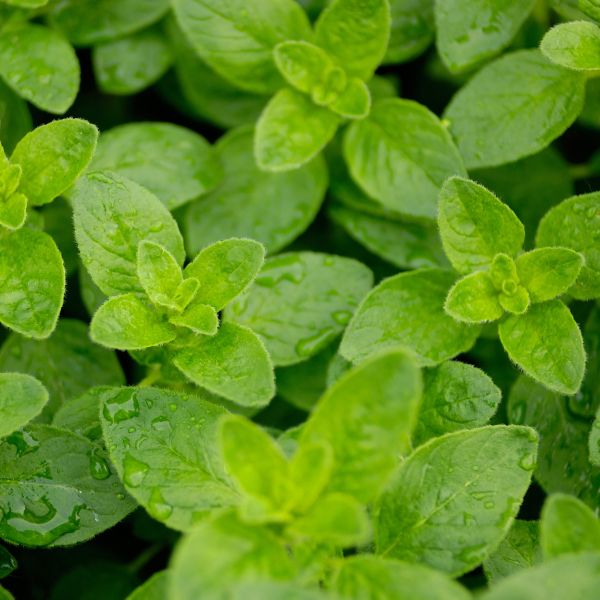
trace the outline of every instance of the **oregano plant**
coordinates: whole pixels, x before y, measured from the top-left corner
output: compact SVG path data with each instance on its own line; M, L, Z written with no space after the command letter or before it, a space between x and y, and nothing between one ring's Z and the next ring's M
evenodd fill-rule
M600 579L600 105L600 0L0 0L0 599L185 600L597 600Z

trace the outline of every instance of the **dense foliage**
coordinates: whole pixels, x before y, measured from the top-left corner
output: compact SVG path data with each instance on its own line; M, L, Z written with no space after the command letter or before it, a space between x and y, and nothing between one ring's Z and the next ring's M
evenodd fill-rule
M600 27L600 0L0 0L0 540L0 599L206 600L595 600L600 586L600 191Z

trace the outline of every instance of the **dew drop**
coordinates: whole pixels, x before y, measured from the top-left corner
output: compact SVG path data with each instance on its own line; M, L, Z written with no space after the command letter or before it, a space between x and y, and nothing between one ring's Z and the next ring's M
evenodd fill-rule
M108 462L102 457L97 454L97 450L93 449L89 456L90 468L90 472L93 478L98 480L102 480L106 479L111 475L111 471Z
M148 465L138 460L128 453L125 457L123 465L124 470L123 473L123 482L130 487L134 488L139 487L144 480L149 469Z
M153 518L160 521L164 521L169 518L173 511L173 507L166 502L159 489L155 488L152 492L148 502L147 511Z
M136 392L129 389L118 390L115 396L105 401L103 409L103 416L108 421L116 424L133 418L139 416L139 404Z

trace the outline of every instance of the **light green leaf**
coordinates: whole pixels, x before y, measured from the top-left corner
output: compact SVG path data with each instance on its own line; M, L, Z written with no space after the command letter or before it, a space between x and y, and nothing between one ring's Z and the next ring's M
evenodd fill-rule
M48 391L38 380L28 375L19 373L0 373L0 437L4 437L22 427L39 414L49 398Z
M171 210L176 208L214 189L222 179L222 168L214 151L203 137L192 131L171 123L154 122L127 123L109 130L100 136L98 147L91 166L93 170L109 169L138 183L153 193Z
M435 31L434 22L434 0L390 0L391 16L391 28L389 44L384 60L384 64L394 64L408 61L424 52L433 40Z
M174 315L169 318L169 322L179 327L184 327L192 331L197 334L214 335L218 332L219 320L216 310L211 306L204 304L193 303L180 314ZM190 281L186 279L186 283Z
M16 146L10 159L11 163L20 165L22 172L19 191L25 194L32 205L36 206L49 203L72 185L88 165L94 153L98 136L98 128L84 120L70 118L56 121L40 126L24 136Z
M197 53L219 74L237 87L247 91L263 94L274 92L281 87L282 79L273 61L272 50L278 43L288 40L310 39L311 35L310 25L305 13L294 0L265 0L253 1L249 4L243 0L234 0L224 5L218 0L175 0L173 4L177 20Z
M176 259L164 247L151 241L142 240L138 246L137 257L137 275L141 285L150 300L156 305L175 309L179 308L175 300L177 292L183 281L181 269Z
M224 599L229 597L236 586L244 582L271 580L290 581L294 575L294 569L287 548L266 528L243 524L233 512L217 514L200 524L178 544L171 560L168 594L169 600L187 600L204 597Z
M585 260L577 281L569 290L569 294L580 300L589 300L600 296L600 248L597 242L600 235L600 193L590 193L569 198L557 206L552 208L541 221L538 230L536 240L538 246L545 247L561 246L580 252Z
M489 265L498 252L516 257L522 247L525 236L524 227L512 210L498 199L487 189L471 180L453 177L444 184L440 193L438 223L443 246L446 253L455 269L462 273L468 273Z
M284 366L297 363L309 358L327 345L342 332L360 301L372 286L372 275L369 269L357 261L331 255L307 252L300 252L281 255L267 260L262 270L247 293L239 297L226 309L224 318L249 327L261 337L276 366Z
M238 496L223 465L218 446L218 422L227 412L224 408L195 396L187 396L156 388L111 388L104 391L100 421L111 459L128 492L156 519L177 530L188 530L212 509L231 505L238 502Z
M593 23L585 21L574 21L576 22L562 23L552 28L544 35L540 47L545 56L554 63L564 67L578 71L591 71L600 69L600 28Z
M596 0L579 0L578 5L580 10L591 18L596 20L600 20L600 3Z
M341 116L350 119L363 119L368 115L371 108L371 96L369 88L363 81L357 78L354 78L348 81L348 85L340 94L329 106L330 109Z
M44 425L36 425L14 433L0 443L0 462L2 469L0 480L0 507L2 514L0 521L0 537L13 543L35 547L66 546L85 541L116 524L134 509L134 503L125 493L106 456L105 452L88 440L72 433Z
M233 238L215 243L203 249L185 269L184 274L186 278L196 278L199 283L199 289L194 298L195 303L209 304L219 311L244 291L252 282L259 272L264 260L265 250L261 243L248 239L237 239Z
M49 19L52 26L64 32L71 42L77 46L90 46L127 35L144 28L159 20L169 10L169 0L63 0L58 3L53 3L49 15Z
M397 600L468 600L472 597L467 590L443 574L422 565L409 563L367 554L352 556L343 560L335 574L332 586L333 590L343 598L357 598L373 600L383 600L393 598Z
M497 320L504 314L504 310L499 301L499 295L493 284L491 277L487 272L478 271L459 279L449 291L443 309L456 320L471 323L480 323Z
M393 351L374 358L345 373L325 394L318 403L308 421L303 425L300 437L300 446L309 442L327 442L333 450L334 464L329 490L349 494L364 503L373 500L385 485L398 462L398 457L407 452L421 399L422 386L420 373L411 358L401 351Z
M368 118L352 124L348 129L344 139L344 154L352 177L368 194L386 207L405 214L420 217L435 218L437 211L437 199L439 190L445 180L452 175L466 175L462 160L448 132L436 116L423 106L413 101L394 98L376 102Z
M167 569L156 573L150 577L140 586L135 589L125 600L164 600L167 596L168 584L168 580L170 573Z
M534 476L547 494L562 492L577 496L596 511L600 505L600 470L590 464L588 456L588 438L590 431L589 421L576 417L570 407L571 401L521 375L511 389L507 411L510 422L534 427L540 434L540 456L545 457L537 466Z
M79 63L73 49L63 36L56 31L40 25L22 24L5 31L0 38L0 77L22 97L44 111L56 114L63 114L72 104L79 89L80 75Z
M139 350L168 343L174 340L177 335L176 328L172 325L142 296L130 293L109 298L98 310L94 315L90 327L90 336L94 342L106 347L122 350Z
M481 600L562 600L566 598L573 600L594 600L600 583L600 556L596 553L574 556L564 556L543 563L530 569L523 570L503 580L480 596Z
M14 596L7 590L2 586L0 586L0 596L1 600L14 600Z
M89 338L87 324L71 319L61 319L51 337L42 341L33 340L14 334L8 337L0 351L0 372L18 372L28 374L40 381L50 393L50 400L44 409L41 419L47 422L62 404L81 395L94 385L122 385L125 381L122 370L114 353L92 343Z
M531 303L529 295L526 289L522 286L518 285L513 289L509 282L508 292L502 292L498 298L500 304L504 310L514 315L522 315L527 311Z
M164 205L151 193L136 183L116 173L95 171L80 178L69 194L74 212L75 234L82 260L97 286L107 295L143 291L136 274L137 250L140 241L147 240L160 244L174 256L179 264L183 264L184 256L183 242L176 223Z
M562 494L553 494L545 501L540 520L540 540L545 560L566 554L589 552L600 552L600 522L594 512L585 504L573 496Z
M450 123L450 131L454 136L468 169L496 166L534 154L545 148L571 125L583 108L585 78L582 74L568 70L547 61L538 50L523 50L508 54L482 68L453 98L443 115Z
M501 392L489 376L482 371L468 364L455 361L447 361L435 368L423 370L424 382L423 397L413 436L415 444L419 445L433 437L464 429L470 429L487 424L498 408L501 398Z
M13 231L21 228L25 222L27 215L28 198L23 194L18 192L12 194L6 199L0 200L0 226Z
M25 8L37 8L43 6L48 3L49 0L1 0L5 4Z
M316 441L299 444L289 463L289 476L292 487L291 497L288 506L297 513L304 514L311 508L321 495L331 478L334 462L333 449L327 441Z
M548 301L566 292L575 283L584 263L582 255L566 248L542 248L524 254L517 258L516 265L521 284L526 288L533 303Z
M220 448L226 471L234 482L239 490L246 498L246 503L242 507L242 516L245 521L262 522L285 520L288 516L285 509L292 491L287 459L280 447L270 435L258 426L243 417L232 415L222 419L220 429Z
M501 579L521 570L529 568L542 562L543 558L539 541L538 522L520 520L516 519L505 538L483 563L484 571L489 582L494 585Z
M315 42L340 64L348 74L366 81L371 78L375 70L383 60L388 46L391 18L388 0L333 0L321 13L315 25Z
M428 224L394 221L386 217L373 215L339 204L333 204L329 209L328 213L335 222L343 227L349 235L372 252L397 267L404 269L412 269L425 267L446 266L448 263L442 249L437 228Z
M339 116L327 108L315 105L308 97L290 88L284 88L275 95L266 106L256 125L255 144L255 155L259 169L270 172L281 172L299 168L317 155L333 137L341 120Z
M432 440L420 447L401 465L392 482L380 500L376 515L376 543L379 554L413 562L423 563L456 576L472 570L501 542L510 527L529 485L536 460L537 435L532 428L498 425L447 434Z
M340 547L348 547L366 544L371 536L371 526L364 506L354 498L345 494L331 493L321 498L308 513L294 520L287 529L289 533L301 537L306 537L312 540L333 544Z
M217 144L216 151L223 165L225 174L222 182L214 191L192 203L185 214L184 227L187 248L190 255L194 255L209 244L232 237L247 237L262 242L270 253L280 250L305 230L315 217L324 198L327 184L327 171L323 159L319 157L296 170L280 173L267 173L257 168L253 153L253 129L246 127L228 132Z
M63 302L65 290L65 272L61 255L52 238L45 233L24 227L0 239L0 323L28 337L39 339L47 338L55 328Z
M452 0L435 2L435 17L437 32L437 46L440 56L451 72L465 71L497 54L512 41L534 6L535 0Z
M451 358L471 348L480 332L480 327L457 322L445 313L443 306L449 290L455 280L455 274L441 269L422 269L389 277L378 285L365 297L345 331L340 348L341 356L356 363L386 348L403 346L412 352L422 366L433 366Z
M4 146L4 150L9 153L11 152L18 141L28 132L32 129L32 120L26 103L9 87L0 79L0 143Z
M586 357L581 333L569 310L561 301L554 300L532 306L524 315L510 316L500 324L498 330L501 341L510 358L530 376L552 390L565 394L575 394L580 387L584 374Z
M525 226L527 248L533 247L535 234L539 221L548 209L574 193L574 186L570 171L570 166L556 149L551 146L537 154L496 168L475 170L472 174L473 179L484 185L510 206Z
M210 337L204 336L197 337L192 344L175 352L173 359L175 366L194 383L239 405L249 407L259 407L268 404L275 392L273 368L268 354L259 338L249 329L233 323L223 322L216 335Z
M164 75L171 65L173 58L171 49L161 30L157 28L150 28L138 32L126 37L95 46L92 50L92 63L96 80L101 91L108 94L123 95L133 94L141 91L154 83Z

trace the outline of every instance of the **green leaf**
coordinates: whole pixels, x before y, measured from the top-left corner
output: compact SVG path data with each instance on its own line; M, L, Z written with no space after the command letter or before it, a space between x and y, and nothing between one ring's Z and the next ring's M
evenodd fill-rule
M122 370L114 353L92 343L89 338L87 324L71 319L61 319L51 337L42 341L33 340L14 334L8 337L0 351L0 371L26 373L39 380L49 392L50 399L42 414L41 420L47 422L60 406L66 402L81 395L94 385L122 385L125 380Z
M52 238L45 233L27 228L23 228L0 239L0 323L28 337L39 339L47 338L55 328L63 302L65 290L65 272L61 255Z
M525 226L527 248L533 247L535 234L539 221L548 209L574 193L574 187L569 165L554 147L549 147L540 153L500 167L474 171L471 177L489 189L510 206Z
M487 578L491 585L495 585L501 579L521 570L526 569L541 563L543 558L539 542L538 521L525 521L516 519L505 538L483 563L483 567Z
M214 335L218 332L219 322L217 312L213 307L206 304L199 304L195 303L191 305L180 314L171 316L169 322L179 327L184 327L198 334Z
M377 600L387 598L398 600L468 600L472 597L467 590L443 574L422 565L409 563L367 554L345 558L334 575L332 589L343 598L361 598Z
M241 583L246 582L272 580L290 581L294 575L294 569L287 548L266 528L253 526L242 523L233 511L215 515L211 518L202 522L178 544L171 560L168 594L169 600L188 600L192 598L230 598L232 590Z
M488 272L477 271L459 279L449 291L443 309L456 320L469 323L480 323L497 320L504 314L504 310L499 301L499 295Z
M452 0L435 3L435 19L437 30L437 46L440 56L451 72L465 71L497 54L511 42L534 7L535 0Z
M244 291L253 281L263 265L265 250L262 244L253 240L232 238L215 243L203 249L185 269L184 274L186 278L196 278L199 283L199 289L194 298L194 302L211 305L218 311L222 309Z
M584 346L586 350L587 358L586 374L580 391L573 399L572 408L576 413L585 417L594 417L600 407L600 307L596 306L590 313L583 327L583 332Z
M404 214L433 219L437 213L437 199L440 188L445 180L452 175L466 175L462 160L448 132L436 116L425 107L413 101L394 98L376 102L368 118L352 124L348 129L344 139L344 154L352 177L369 195L386 207Z
M291 491L287 460L280 447L267 432L243 417L232 415L222 419L220 429L220 447L225 469L243 496L246 496L246 504L242 506L242 516L245 521L262 522L285 520L288 516L285 511Z
M102 44L94 47L92 51L92 61L95 77L99 88L103 93L118 95L126 95L140 92L160 79L172 64L173 58L171 49L160 29L150 28L135 33L124 38Z
M137 277L137 251L140 240L148 240L160 244L174 256L179 264L183 264L184 256L183 242L176 223L164 205L151 193L133 181L114 173L96 171L81 177L69 193L74 212L75 234L82 261L100 290L109 296L129 292L141 292L142 288Z
M547 32L542 40L540 47L545 56L555 64L577 71L591 71L600 69L600 28L595 24L585 21L577 21L557 25Z
M7 86L4 83L0 77L0 144L3 145L6 152L10 153L16 144L26 133L32 129L32 120L26 103Z
M17 192L0 202L0 226L13 231L21 228L25 222L27 215L27 211L28 201L25 195Z
M354 498L345 494L333 493L322 497L308 513L294 520L287 529L289 533L314 540L334 544L340 547L350 547L365 544L371 536L371 526L364 506Z
M598 0L579 0L578 6L581 11L591 18L596 20L600 20L600 5Z
M514 289L510 286L508 292L504 292L499 295L499 302L504 310L514 315L522 315L527 311L531 303L529 295L527 291L524 287L517 285Z
M555 494L548 497L543 508L540 521L540 539L545 559L553 558L566 554L589 552L600 552L600 522L594 512L585 504L573 496L562 494Z
M175 309L179 308L174 299L177 292L183 281L181 269L176 259L164 247L151 241L144 240L139 243L137 254L137 275L141 285L148 297L155 305Z
M223 318L249 327L261 337L276 366L286 366L306 360L325 347L342 332L360 301L372 286L372 274L368 268L354 260L325 254L306 252L281 254L267 261L248 292L235 300L226 310Z
M290 88L283 88L272 98L263 111L256 125L255 144L255 154L257 163L260 169L269 172L282 172L296 169L307 163L319 153L333 137L341 120L339 116L327 108L318 106L304 95Z
M487 424L496 412L501 400L501 391L486 373L468 364L455 361L448 361L434 368L424 370L424 385L422 402L413 436L415 444L419 445L433 437L456 431L475 428Z
M22 97L44 111L56 114L63 114L72 104L79 89L80 75L79 63L72 47L59 33L41 25L22 24L5 30L0 37L0 77Z
M519 278L522 285L526 288L533 303L549 301L566 292L575 283L584 263L582 255L566 248L542 248L524 254L517 258L516 263Z
M65 429L96 442L102 440L102 433L99 415L102 400L106 391L112 389L106 386L96 386L90 388L84 393L69 400L59 407L54 416L51 423L54 427Z
M559 492L568 493L578 497L595 510L599 508L600 469L593 467L588 460L588 438L590 431L590 422L576 416L571 410L569 400L521 375L511 390L507 411L510 422L534 427L540 435L540 460L533 475L547 494Z
M600 422L599 418L597 414L594 420L589 436L588 444L589 448L589 459L591 463L595 466L600 466Z
M315 504L330 481L334 464L333 449L327 440L300 443L291 458L289 465L289 476L292 487L290 501L288 505L295 513L304 514ZM282 441L280 436L278 442Z
M165 570L155 573L140 586L135 589L125 600L163 600L167 597L168 581L170 574L168 570Z
M433 366L451 358L471 348L480 332L480 327L457 322L445 313L443 306L449 289L454 284L455 274L441 269L422 269L415 271L398 274L383 281L368 294L356 311L344 334L340 348L341 355L352 362L359 362L371 355L389 347L402 346L411 351L422 366Z
M564 69L547 61L538 50L524 50L508 54L482 68L453 98L443 115L450 123L450 131L454 136L468 169L496 166L534 154L545 148L571 125L583 108L585 78L582 74Z
M395 266L404 269L411 269L427 267L444 266L448 264L440 243L437 229L428 224L394 221L387 218L368 214L340 204L333 204L329 209L328 213L334 222L342 226L349 235L372 252Z
M218 241L232 237L247 237L262 242L270 253L279 251L305 230L315 217L324 198L327 185L327 171L323 159L319 157L296 170L280 173L267 173L257 168L253 153L253 130L247 126L228 132L216 145L217 154L223 165L225 174L222 182L214 191L190 204L184 219L186 246L190 255L194 255L204 247Z
M225 409L195 396L188 396L155 388L111 388L103 391L100 417L103 432L112 461L128 492L156 519L177 530L188 530L212 509L237 504L238 496L223 465L218 446L218 427L220 418L227 413Z
M54 3L49 14L49 19L52 26L64 32L71 42L77 46L90 46L127 35L146 27L160 19L169 9L169 0L64 0L58 3Z
M103 451L86 439L69 432L43 425L36 425L14 433L0 443L0 462L2 469L0 480L0 507L2 514L0 521L0 537L10 542L33 547L66 546L85 541L116 524L134 509L134 504L126 494Z
M420 373L411 358L401 351L392 351L368 361L349 371L327 390L302 428L300 436L300 446L310 442L327 442L333 450L334 463L329 490L352 495L361 502L368 502L376 498L398 463L398 457L408 451L413 428L416 422L422 389Z
M49 398L48 391L38 380L28 375L19 373L0 373L0 438L4 437L22 427L39 414Z
M14 600L14 598L12 594L2 586L0 586L0 596L1 600Z
M98 310L94 315L90 327L90 336L94 342L103 346L120 350L139 350L168 343L174 340L177 335L176 328L172 325L142 296L130 293L109 298Z
M330 109L341 116L350 119L363 119L368 115L371 108L371 95L368 86L361 80L357 78L352 78L346 87L337 98L329 106Z
M177 20L194 48L204 61L226 80L243 90L261 94L274 92L281 87L282 79L273 61L272 50L278 43L288 40L310 39L311 35L309 22L304 12L294 0L261 0L248 3L242 0L234 0L224 5L218 0L175 0L173 4Z
M525 238L524 227L512 210L484 187L470 180L454 177L445 183L440 193L438 221L443 247L454 268L461 273L468 273L490 265L496 254L503 253L512 257L517 255L521 249Z
M376 516L376 542L378 553L390 557L426 564L455 576L468 572L478 565L503 539L518 511L524 495L529 486L536 459L537 436L533 428L498 425L447 434L432 440L420 447L401 465L392 482L380 500Z
M532 305L525 315L510 316L500 324L498 330L500 339L510 358L530 376L552 390L565 394L574 394L580 388L584 374L586 357L581 333L569 310L561 301L554 300L540 304Z
M96 170L108 169L134 181L147 189L155 195L171 210L211 191L218 185L222 177L222 170L220 162L213 149L203 137L192 131L171 123L153 122L130 123L113 128L101 135L96 153L92 162L91 169Z
M0 546L0 579L4 578L11 574L18 566L16 559L11 555L9 551L2 546Z
M173 363L183 374L196 384L237 404L248 407L260 407L268 404L275 392L273 368L268 354L259 338L249 329L233 323L224 322L215 336L199 336L188 346L176 351L173 357Z
M536 240L539 247L558 246L566 247L581 253L585 260L577 281L569 290L569 294L580 300L589 300L600 296L600 252L598 248L597 240L600 235L600 193L590 193L569 198L550 210L539 224Z
M408 61L424 52L433 40L435 31L434 22L434 0L390 0L391 16L391 27L389 44L384 60L384 64L396 64Z
M10 159L11 163L18 164L22 170L19 191L25 194L32 205L37 206L50 202L70 187L87 167L94 153L98 136L98 128L84 120L70 118L56 121L41 126L24 136L16 146Z
M343 67L348 74L366 81L370 78L383 59L388 45L391 22L389 3L385 0L333 0L321 13L315 25L315 42Z
M554 559L532 568L521 571L503 580L485 593L480 596L481 600L559 600L566 598L581 600L593 600L600 584L600 556L596 553L576 556L565 556Z

